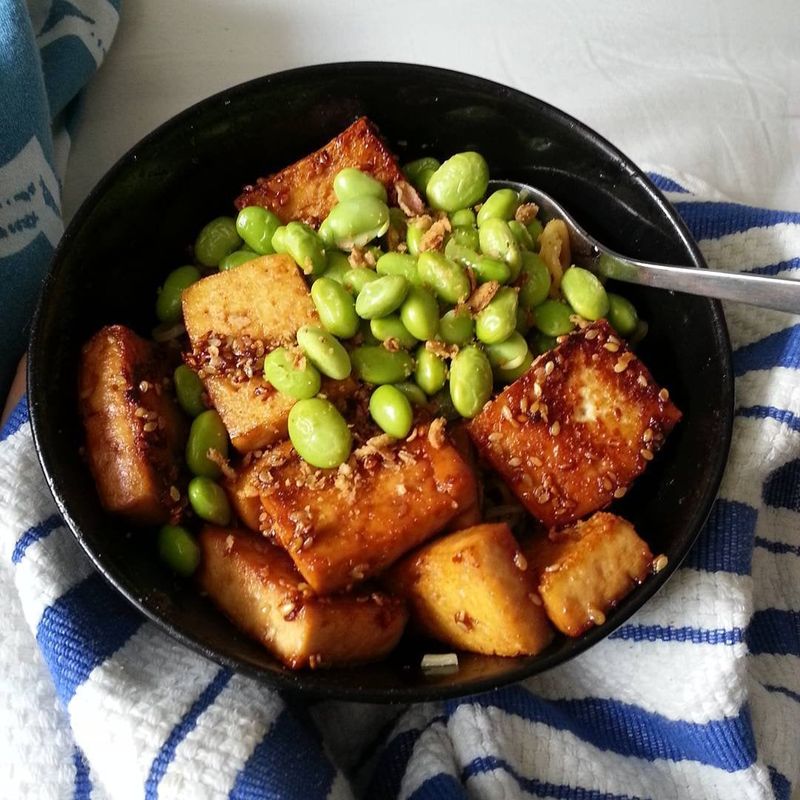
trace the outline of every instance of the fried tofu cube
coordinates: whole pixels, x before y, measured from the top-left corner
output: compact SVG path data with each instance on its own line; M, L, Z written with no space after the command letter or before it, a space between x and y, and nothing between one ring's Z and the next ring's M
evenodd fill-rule
M306 284L293 260L287 254L259 257L236 268L205 277L184 291L182 301L184 321L192 348L186 360L200 375L212 403L219 413L237 450L245 452L263 447L286 437L289 411L296 401L276 391L262 376L264 356L279 345L294 347L297 330L305 324L318 325L319 320ZM326 381L323 390L332 398L344 397L355 389L355 383L350 379L343 381Z
M269 177L259 178L254 186L247 186L234 203L238 209L252 205L261 206L272 211L285 223L298 219L316 227L323 221L337 201L333 189L333 180L339 171L347 167L357 168L380 181L387 189L390 203L395 204L397 199L395 185L405 180L395 157L380 137L374 125L362 116L322 148Z
M389 570L385 581L392 591L408 599L414 625L427 635L460 649L489 655L510 656L533 655L545 648L553 639L553 630L547 619L526 561L507 524L499 523L479 525L441 537L412 553Z
M403 632L408 616L404 601L366 588L358 593L318 597L310 590L285 552L262 537L246 531L208 526L201 531L199 540L202 556L198 577L200 585L215 603L239 628L262 644L291 669L327 667L370 662L381 659L395 647Z
M610 609L646 578L652 569L653 557L648 545L638 536L633 526L621 517L605 512L598 512L588 519L571 527L532 538L524 543L524 551L529 567L537 578L538 587L547 615L556 627L568 636L579 636L594 624L603 624Z
M157 345L141 338L124 325L106 326L95 334L82 350L79 383L80 403L86 438L86 455L103 507L141 524L161 524L175 518L179 512L178 484L187 429L187 423L167 388L169 362Z
M263 527L261 523L262 507L260 496L261 487L258 474L262 467L257 459L252 459L246 463L240 464L236 469L234 475L223 480L223 486L226 491L231 506L243 524L253 531L260 532Z
M395 441L383 435L357 449L349 461L337 469L318 470L300 459L287 441L264 454L264 464L271 463L260 472L262 483L261 499L271 533L288 552L308 583L320 594L335 591L379 573L404 554L443 529L451 519L476 502L475 475L448 440L429 434L431 427L418 426L419 434L412 440Z
M469 423L469 432L483 458L503 479L529 511L547 527L567 525L605 506L623 495L633 480L642 473L682 415L670 400L667 390L659 388L642 362L624 344L605 321L598 321L570 335L555 348L536 359L527 373L509 386Z

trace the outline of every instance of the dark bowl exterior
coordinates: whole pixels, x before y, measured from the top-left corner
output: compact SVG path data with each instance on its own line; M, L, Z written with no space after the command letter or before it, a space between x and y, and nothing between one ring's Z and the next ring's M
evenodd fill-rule
M694 543L716 495L730 444L733 398L730 346L720 305L715 301L662 291L624 287L651 326L640 352L657 380L667 386L685 416L654 463L618 508L635 523L655 553L667 553L670 565L627 596L603 624L573 641L561 637L540 656L510 659L463 654L455 674L428 676L418 669L422 646L407 642L383 664L350 669L294 673L284 668L229 623L190 583L178 580L157 562L152 536L104 513L99 504L92 479L78 452L82 439L77 397L77 368L81 345L102 325L118 321L146 333L154 323L154 291L169 270L186 261L197 229L213 215L233 212L232 201L243 185L314 150L362 114L375 121L402 161L429 154L441 157L472 148L487 157L493 177L529 182L556 196L590 233L616 250L641 259L703 267L703 259L680 218L643 173L619 151L578 121L533 97L483 79L431 67L389 63L345 63L302 68L264 77L222 92L182 112L135 146L110 170L82 206L63 237L45 283L32 330L28 375L30 410L35 443L48 484L68 525L103 576L144 614L187 645L214 660L277 687L316 696L374 702L408 702L477 693L545 671L586 650L623 622L661 587Z

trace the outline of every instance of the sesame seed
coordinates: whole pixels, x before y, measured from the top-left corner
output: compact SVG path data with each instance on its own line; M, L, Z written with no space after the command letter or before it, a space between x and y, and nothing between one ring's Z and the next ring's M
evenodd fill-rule
M521 571L525 571L528 565L527 560L523 554L519 551L516 551L513 559L516 567Z
M180 493L177 487L172 485L169 490L169 495L173 502L178 502L180 499Z
M613 487L613 483L607 478L604 478L602 482L603 486L606 491L610 491Z
M648 449L644 448L640 450L641 457L648 461L652 461L654 457L653 452Z
M613 495L615 499L620 499L625 496L626 492L627 494L627 489L624 487L620 487L615 490L615 491Z
M550 427L549 431L550 435L555 436L559 435L561 428L560 423L557 419Z
M587 608L587 614L589 618L594 624L599 625L604 624L606 620L606 616L602 611L594 606L590 605Z
M553 361L548 361L545 365L544 369L544 373L547 377L548 376L552 373L555 367Z
M158 426L156 422L146 422L142 429L146 433L152 432L156 430Z
M591 340L595 339L598 335L599 331L595 328L589 328L585 333L585 340Z
M512 419L512 414L508 406L503 406L501 410L501 417L509 421L513 420Z
M509 466L513 467L517 467L521 465L521 459L517 457L513 457L515 458L511 458L508 462Z
M619 348L619 345L613 342L609 341L602 346L608 351L611 352L618 352Z
M535 593L536 592L532 592L527 595L532 603L537 606L542 606L542 600L539 594Z
M643 388L647 386L647 381L644 375L640 373L637 379L637 383Z
M150 388L150 384L147 380L142 380L139 385L139 388L141 392L146 393Z
M663 388L659 391L658 395L659 399L665 402L669 399L669 393L668 389L664 388Z
M539 458L535 456L534 456L530 459L534 466L538 467L542 467L543 465L543 461Z
M665 554L661 554L654 558L652 565L652 572L655 574L663 570L667 566L668 562L668 558Z
M135 409L134 415L138 418L145 418L148 413L144 407L140 406Z
M648 443L653 439L653 433L652 429L648 428L644 432L642 438L643 442Z

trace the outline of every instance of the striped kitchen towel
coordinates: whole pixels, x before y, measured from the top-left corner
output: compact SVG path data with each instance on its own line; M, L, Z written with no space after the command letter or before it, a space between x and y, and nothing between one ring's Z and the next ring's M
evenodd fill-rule
M568 664L520 684L475 697L399 708L327 702L304 705L191 653L132 610L96 574L54 508L35 457L25 402L17 408L0 441L0 577L18 591L6 597L0 630L12 631L0 651L7 731L0 757L1 791L9 797L220 798L311 800L318 798L572 798L590 800L645 798L789 798L800 777L797 742L800 716L800 318L731 304L725 306L733 342L737 405L731 457L717 502L693 553L658 595L607 639ZM732 204L695 180L661 169L652 176L687 221L712 267L793 277L800 266L800 216Z

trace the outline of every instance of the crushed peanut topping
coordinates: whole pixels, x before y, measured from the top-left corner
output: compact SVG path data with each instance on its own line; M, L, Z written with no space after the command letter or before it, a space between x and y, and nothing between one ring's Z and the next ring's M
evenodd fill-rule
M432 224L424 234L420 241L419 246L420 252L437 250L441 250L447 235L453 228L448 217L444 214Z
M529 202L520 204L515 213L515 220L525 226L529 225L535 219L539 212L539 208L537 204L532 202Z
M476 288L471 294L465 304L472 315L476 315L488 305L500 289L500 284L496 281L488 281Z

